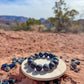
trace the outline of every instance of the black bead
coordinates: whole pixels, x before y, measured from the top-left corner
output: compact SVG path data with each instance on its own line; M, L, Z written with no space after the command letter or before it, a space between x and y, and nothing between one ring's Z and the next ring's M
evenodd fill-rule
M57 60L53 60L55 61L51 61L57 66L58 65L58 61Z
M17 58L17 62L20 64L22 64L23 60L24 62L23 58L19 58L18 60Z
M41 66L40 64L36 66L36 70L39 71L43 70L42 69L42 64Z
M74 63L78 64L76 65L80 65L80 62L79 61Z
M49 55L50 59L53 58L53 54L51 52Z
M40 57L43 57L44 54L41 52L39 54Z
M49 65L48 64L44 64L43 69L45 70L43 71L48 71L49 69Z
M59 61L58 57L54 57L53 60L55 60Z
M54 55L53 54L53 58L58 56Z
M33 57L29 57L28 60L33 60Z
M47 52L44 53L45 57L48 57L49 53Z
M30 65L33 61L34 60L28 60L28 65Z
M33 54L35 55L35 59L39 58L39 54L37 53Z
M49 68L52 69L55 67L55 64L52 62L49 63Z
M14 84L16 81L16 79L9 79L8 81L10 84Z
M35 56L39 56L39 54L37 53L35 53Z
M75 59L71 59L72 62L76 60Z
M30 66L32 69L36 69L34 68L38 65L34 62L31 62Z

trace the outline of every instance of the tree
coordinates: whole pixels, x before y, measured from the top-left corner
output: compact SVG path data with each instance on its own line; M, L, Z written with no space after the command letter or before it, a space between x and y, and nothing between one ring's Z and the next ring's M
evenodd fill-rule
M53 7L55 15L54 21L53 24L54 24L56 28L55 31L58 32L62 32L60 31L65 30L66 33L67 31L67 27L71 25L71 24L75 18L76 15L79 14L78 11L74 10L76 9L69 10L68 6L67 8L65 1L64 3L64 0L59 0L61 1L55 2L55 6ZM52 19L54 18L50 18L50 21L53 21Z
M27 31L31 30L31 25L41 25L41 20L36 20L33 18L29 18L28 22L27 20L26 23L21 23L20 25L18 21L16 21L17 27L14 27L13 30L17 31L22 30Z
M41 20L36 20L33 18L29 18L29 19L26 23L28 26L36 24L40 25L41 24Z

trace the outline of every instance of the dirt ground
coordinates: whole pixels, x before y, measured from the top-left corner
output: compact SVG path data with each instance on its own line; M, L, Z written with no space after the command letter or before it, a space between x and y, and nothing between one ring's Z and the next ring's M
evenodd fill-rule
M84 34L75 34L67 33L69 34L59 33L47 33L31 32L20 31L18 32L10 31L6 31L0 30L0 68L1 66L1 65L5 63L9 63L9 65L12 61L12 58L17 57L15 58L24 57L28 57L33 54L37 52L47 52L45 51L50 52L56 54L58 57L63 56L63 60L68 59L70 62L65 64L67 65L67 70L66 72L62 78L61 80L61 84L84 84ZM11 78L14 78L18 80L17 84L31 84L27 82L26 81L26 77L22 74L20 69L20 65L18 63L18 65L8 72L6 72L0 69L0 80L4 81L5 79L5 81ZM73 58L77 61L80 61L80 65L77 67L80 68L80 71L78 72L77 73L71 70L70 69L70 65L71 61L72 57Z

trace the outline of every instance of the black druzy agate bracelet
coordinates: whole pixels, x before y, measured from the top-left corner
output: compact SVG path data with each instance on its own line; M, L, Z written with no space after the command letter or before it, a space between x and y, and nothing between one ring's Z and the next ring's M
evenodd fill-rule
M31 68L36 70L37 71L43 71L41 70L47 71L55 69L59 63L59 60L57 56L52 53L44 52L46 53L39 52L41 53L36 53L30 57L28 59L28 66L32 67ZM42 58L46 59L50 59L50 63L48 64L40 65L42 64L36 64L35 61L37 59L42 59Z

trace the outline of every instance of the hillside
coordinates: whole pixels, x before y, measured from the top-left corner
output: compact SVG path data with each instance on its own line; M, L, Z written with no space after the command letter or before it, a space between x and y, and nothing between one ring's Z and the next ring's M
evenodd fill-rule
M0 20L3 21L16 21L16 20L20 22L26 22L29 18L28 17L20 16L10 16L2 15L1 17L0 15ZM42 21L40 22L44 22L46 20L43 18L38 18Z
M78 21L84 24L84 19L79 19Z
M8 21L0 20L0 29L3 29L7 31L9 30L13 30L11 29L17 26L17 25L15 21ZM23 22L18 22L20 24Z
M5 21L16 21L16 20L21 22L25 22L29 19L27 17L19 16L2 16L4 15L0 16L0 20Z
M24 57L28 57L33 54L37 52L43 51L41 52L47 52L45 51L51 52L55 54L56 54L59 58L61 54L63 56L63 60L68 59L70 61L73 57L76 61L80 61L80 63L81 63L79 67L80 67L80 71L77 73L71 70L70 69L70 62L65 64L67 65L67 70L65 74L66 76L67 77L63 78L62 77L61 84L83 84L84 82L84 34L74 34L66 33L68 34L58 33L60 34L56 33L45 33L33 32L17 31L19 32L10 31L4 32L6 31L0 30L0 66L4 63L9 63L10 65L12 58L17 57L15 58ZM5 80L6 80L10 78L14 78L18 80L18 83L16 84L28 84L26 77L22 75L21 71L20 70L20 65L16 65L18 66L14 68L10 71L9 72L5 72L0 69L0 79Z

